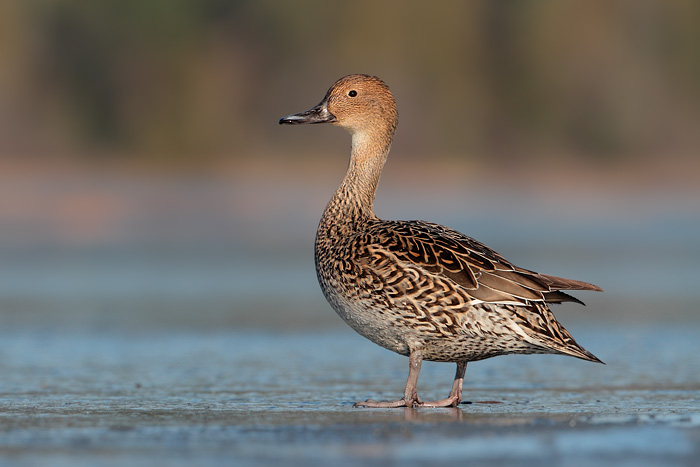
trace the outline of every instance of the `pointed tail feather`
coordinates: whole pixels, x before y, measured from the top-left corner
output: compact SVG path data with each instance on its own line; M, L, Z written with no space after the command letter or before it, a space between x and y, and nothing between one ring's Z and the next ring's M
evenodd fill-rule
M513 314L518 317L516 321L524 332L528 335L533 343L556 353L565 354L585 360L600 363L604 363L594 355L577 343L573 337L556 319L545 303L535 303L531 308L513 307Z
M542 280L553 290L586 290L603 292L603 289L593 284L581 281L569 279L543 274L538 274L535 276Z

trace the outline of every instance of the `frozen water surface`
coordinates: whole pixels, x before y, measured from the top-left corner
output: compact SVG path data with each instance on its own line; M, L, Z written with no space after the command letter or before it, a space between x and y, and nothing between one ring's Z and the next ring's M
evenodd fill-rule
M244 465L262 462L308 465L445 465L466 461L484 465L494 462L530 465L595 465L603 461L624 465L664 465L671 461L687 463L700 457L700 354L697 350L697 328L650 328L576 329L579 340L608 363L604 366L557 356L509 356L473 363L468 367L464 398L472 403L453 409L354 409L351 403L367 397L388 398L400 396L407 372L407 360L375 346L348 330L307 333L176 332L172 333L16 333L0 335L0 458L16 465L105 465L127 463L131 465ZM425 363L418 388L425 397L438 397L450 390L453 364ZM670 341L680 353L663 352Z

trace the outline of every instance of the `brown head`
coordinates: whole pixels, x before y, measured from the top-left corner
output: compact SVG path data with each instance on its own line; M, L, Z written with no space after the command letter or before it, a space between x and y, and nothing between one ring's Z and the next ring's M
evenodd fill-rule
M391 143L398 121L398 115L394 98L387 85L377 77L359 74L345 76L340 79L330 88L321 102L310 110L301 113L289 115L280 119L279 124L328 123L345 128L353 135L353 145L367 143L388 148Z

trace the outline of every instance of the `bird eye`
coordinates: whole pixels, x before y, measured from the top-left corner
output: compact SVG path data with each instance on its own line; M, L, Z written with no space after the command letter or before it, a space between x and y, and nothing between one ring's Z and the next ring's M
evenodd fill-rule
M353 90L351 90L348 92L348 96L351 97L356 97L357 95L357 91Z

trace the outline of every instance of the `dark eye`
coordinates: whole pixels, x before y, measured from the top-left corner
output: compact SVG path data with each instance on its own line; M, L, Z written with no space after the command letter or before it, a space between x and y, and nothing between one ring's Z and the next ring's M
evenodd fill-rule
M351 97L355 97L357 96L357 92L355 90L351 90L348 92L348 96Z

